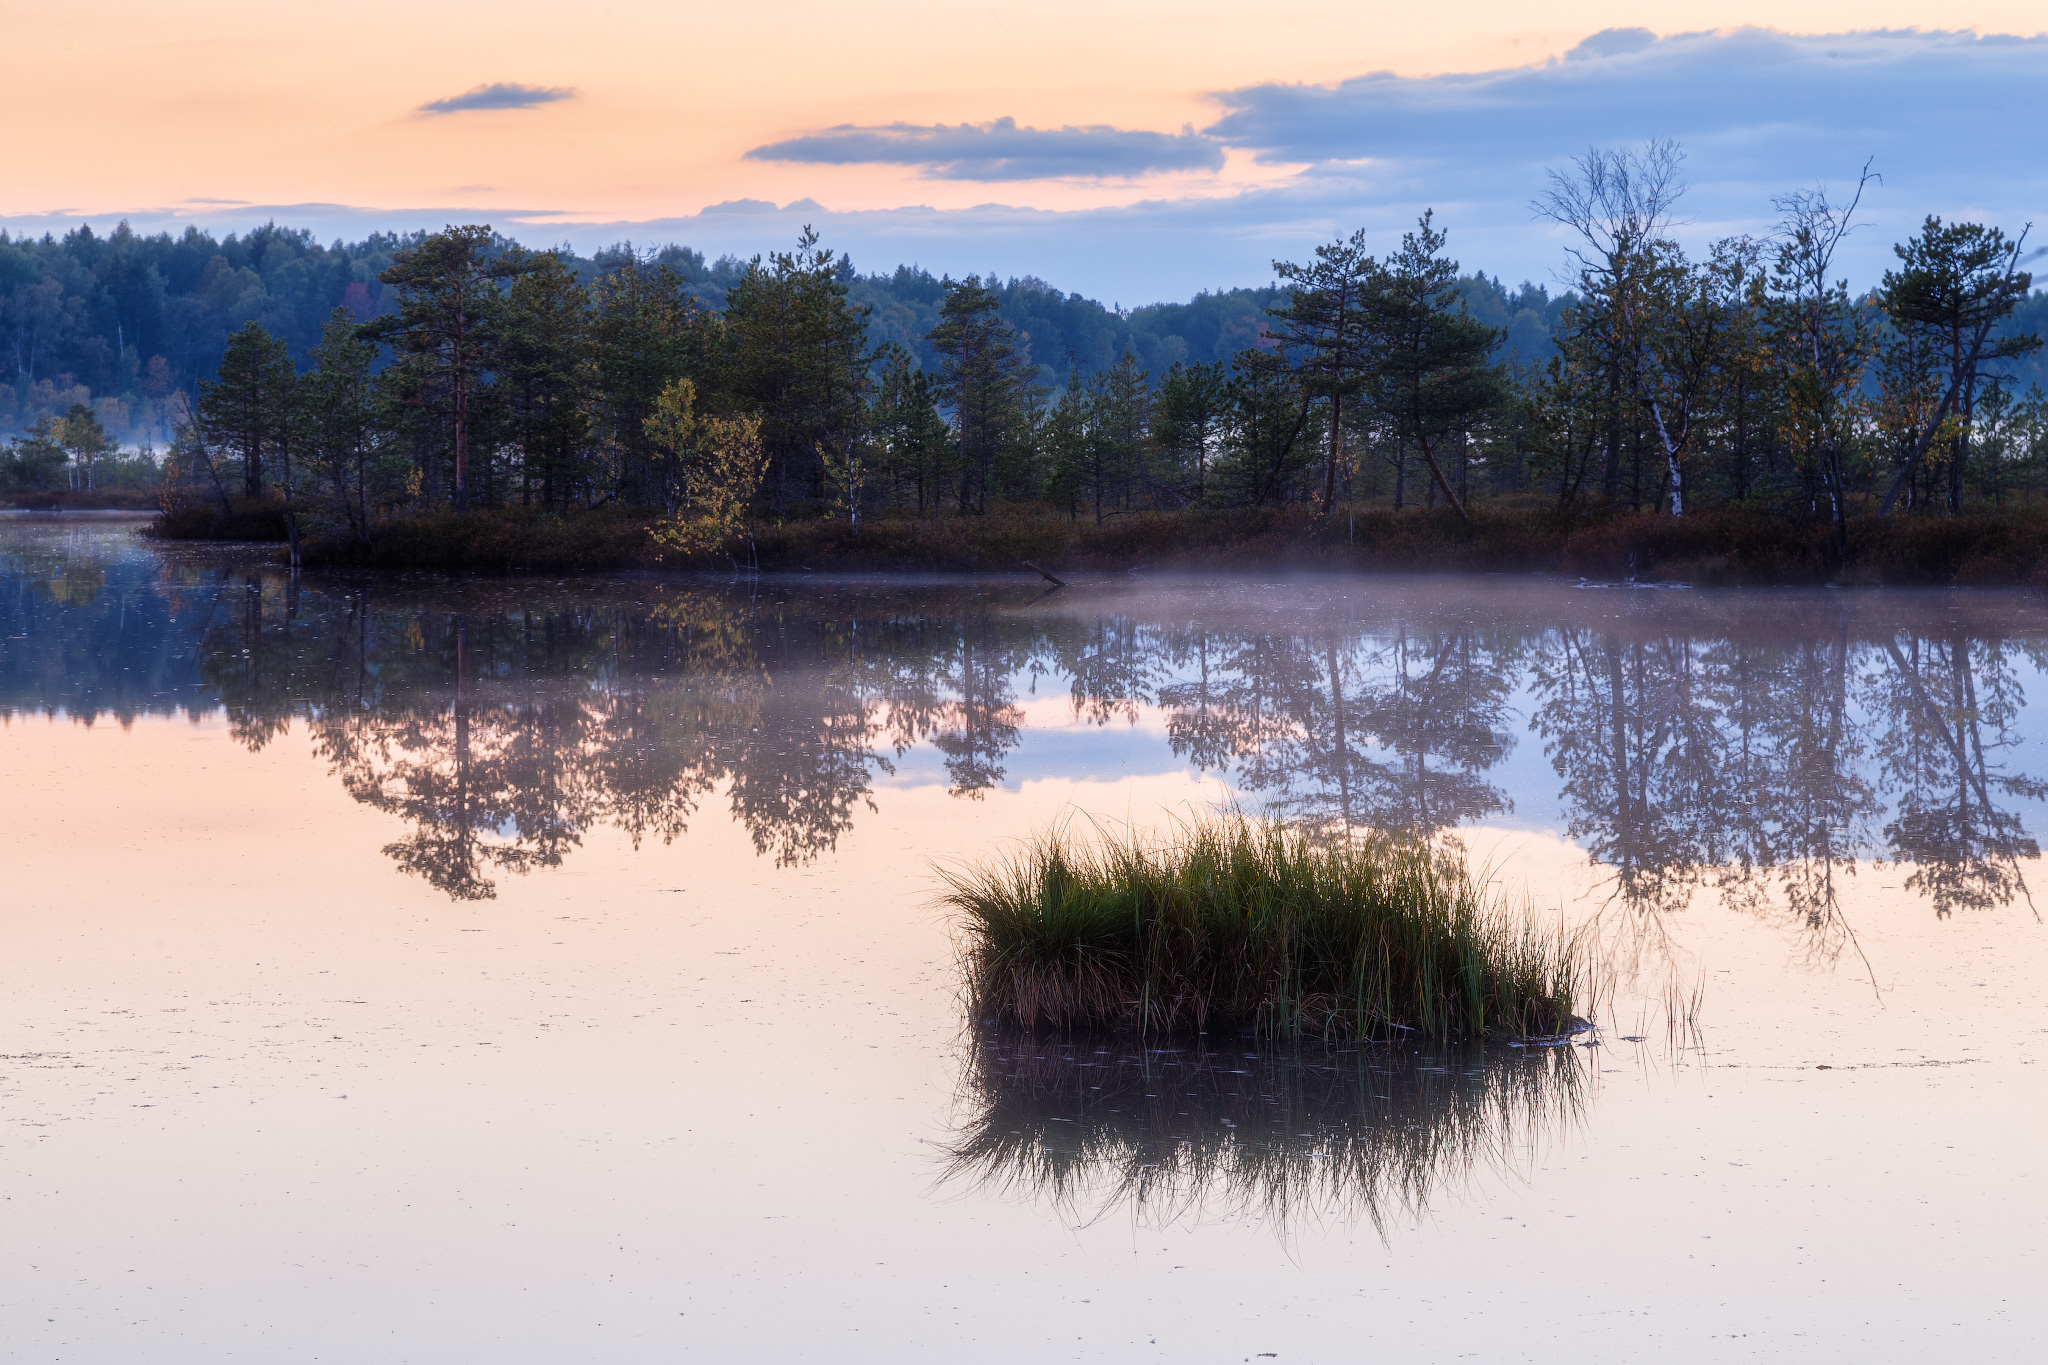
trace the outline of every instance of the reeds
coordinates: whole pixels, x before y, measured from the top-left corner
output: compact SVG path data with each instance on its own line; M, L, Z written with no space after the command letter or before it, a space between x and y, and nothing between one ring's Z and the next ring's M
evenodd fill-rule
M1575 1028L1574 1005L1590 984L1583 941L1561 929L1545 931L1484 894L1457 855L1414 841L1380 837L1324 842L1271 822L1233 814L1196 819L1151 842L1133 835L1084 841L1062 824L1006 858L949 874L945 903L958 917L968 998L975 1018L1024 1028L1150 1036L1234 1029L1270 1038L1418 1038L1435 1041L1556 1035Z

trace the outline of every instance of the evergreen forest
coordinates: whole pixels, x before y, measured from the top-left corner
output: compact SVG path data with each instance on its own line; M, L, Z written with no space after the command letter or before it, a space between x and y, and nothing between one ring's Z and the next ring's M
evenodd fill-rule
M678 555L731 554L765 525L952 519L1018 511L1098 526L1127 515L1250 508L1441 510L1565 516L1755 509L1830 530L1843 557L1855 516L2001 509L2039 496L2048 450L2039 325L2048 295L2032 292L2025 232L1928 217L1875 287L1852 292L1833 259L1861 199L1800 190L1777 199L1778 229L1688 252L1676 242L1681 156L1670 142L1578 157L1534 203L1570 243L1559 292L1463 270L1434 214L1377 254L1362 230L1275 265L1274 282L1120 312L1030 278L940 278L913 266L867 275L809 231L787 249L711 262L690 249L531 250L481 224L327 245L273 224L241 236L93 234L0 241L0 485L13 492L149 488L171 535L269 534L367 553L386 529L429 514L624 515Z

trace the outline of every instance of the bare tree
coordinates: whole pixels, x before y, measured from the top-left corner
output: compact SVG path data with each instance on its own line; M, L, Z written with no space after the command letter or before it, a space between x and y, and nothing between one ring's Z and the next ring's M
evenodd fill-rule
M1671 516L1683 515L1683 484L1678 465L1689 434L1692 399L1704 385L1715 328L1684 325L1660 347L1653 343L1650 320L1668 311L1652 300L1659 286L1692 304L1692 274L1669 236L1678 202L1687 192L1678 172L1687 156L1670 137L1655 137L1638 147L1591 147L1571 161L1571 171L1549 171L1550 185L1529 208L1580 236L1564 250L1579 267L1577 290L1607 317L1609 393L1625 390L1648 407L1665 455L1665 474L1671 486ZM1610 484L1621 434L1610 416ZM1673 395L1681 395L1682 413L1667 413ZM1688 323L1699 320L1697 309L1685 309Z
M1692 438L1692 416L1712 371L1720 315L1713 271L1693 269L1669 237L1674 211L1686 188L1680 176L1684 153L1673 139L1652 139L1639 148L1593 149L1573 160L1571 171L1549 171L1549 189L1531 205L1536 214L1573 230L1580 240L1566 249L1579 268L1578 289L1607 315L1611 387L1626 388L1647 407L1665 455L1670 512L1683 515L1682 459Z
M1837 560L1847 559L1844 453L1851 437L1852 401L1873 350L1868 318L1849 293L1845 280L1832 279L1834 253L1853 228L1853 216L1868 185L1878 178L1866 164L1846 206L1833 203L1823 188L1796 191L1772 201L1783 216L1776 235L1777 253L1771 280L1771 317L1776 353L1786 381L1788 434L1818 476L1835 526Z

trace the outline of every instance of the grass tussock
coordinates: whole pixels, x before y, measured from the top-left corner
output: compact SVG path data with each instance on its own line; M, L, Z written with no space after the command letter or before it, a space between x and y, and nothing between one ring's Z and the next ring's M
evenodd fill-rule
M1146 1036L1237 1029L1272 1038L1413 1038L1447 1041L1566 1033L1575 1024L1574 1008L1590 988L1584 944L1561 930L1546 932L1483 893L1459 857L1420 843L1390 837L1322 844L1301 831L1236 814L1193 820L1165 839L1107 838L1084 844L1062 825L1008 857L950 874L944 901L959 921L968 994L975 1018L1023 1028Z

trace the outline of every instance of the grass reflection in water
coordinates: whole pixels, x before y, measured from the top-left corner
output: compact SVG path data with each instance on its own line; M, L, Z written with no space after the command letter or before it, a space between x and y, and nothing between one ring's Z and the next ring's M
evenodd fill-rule
M1527 1172L1541 1146L1575 1128L1588 1100L1592 1069L1575 1046L1512 1048L1481 1046L1427 1052L1394 1045L1253 1047L1215 1044L1150 1048L1024 1038L987 1026L970 1042L960 1091L961 1122L947 1148L944 1183L1044 1204L1077 1224L1124 1211L1145 1227L1261 1218L1280 1236L1297 1226L1369 1221L1384 1238L1392 1222L1424 1217L1435 1200L1475 1181Z

